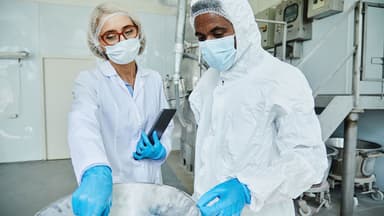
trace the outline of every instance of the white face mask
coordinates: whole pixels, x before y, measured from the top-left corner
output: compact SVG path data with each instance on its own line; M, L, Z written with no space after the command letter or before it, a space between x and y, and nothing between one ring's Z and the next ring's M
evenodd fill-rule
M140 49L140 42L138 38L131 38L119 42L116 44L112 46L105 46L106 52L107 55L110 60L117 64L127 64L131 62L136 59L137 56Z
M220 72L226 71L232 67L235 61L236 54L235 43L235 36L231 35L218 39L207 40L199 43L202 55L204 59L210 67L214 68Z

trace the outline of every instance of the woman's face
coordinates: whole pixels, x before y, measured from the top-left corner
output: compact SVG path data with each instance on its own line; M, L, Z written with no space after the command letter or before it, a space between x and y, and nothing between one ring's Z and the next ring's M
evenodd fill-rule
M216 39L232 35L236 34L235 33L232 24L226 19L223 17L213 13L206 13L200 15L196 17L194 22L195 30L195 35L198 39L199 41L203 41L207 40Z
M133 38L137 37L138 33L138 29L137 27L129 17L125 15L117 15L110 17L104 24L99 35L99 40L102 46L102 47L114 45L119 42L126 39Z

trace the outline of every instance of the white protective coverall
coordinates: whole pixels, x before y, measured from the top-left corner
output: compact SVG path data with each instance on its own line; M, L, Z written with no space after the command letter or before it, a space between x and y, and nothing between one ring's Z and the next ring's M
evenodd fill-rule
M69 116L68 139L72 161L78 183L80 183L83 172L94 165L107 165L112 168L113 183L143 182L154 183L162 183L161 172L161 165L166 159L158 161L145 159L136 162L133 157L142 130L148 133L157 116L163 108L169 108L164 93L162 79L158 72L146 69L138 65L133 95L132 97L123 81L108 61L98 62L96 69L81 72L75 82L73 93L74 101ZM171 132L174 125L170 124L160 140L168 154L171 148Z
M294 208L292 200L308 189L314 184L320 183L327 167L327 162L325 146L321 138L321 131L319 123L314 111L314 102L310 87L300 70L275 58L261 48L261 37L251 8L246 0L221 0L224 9L234 27L237 47L236 59L233 67L227 71L221 73L211 68L202 76L189 98L198 126L196 141L195 163L194 198L197 199L216 185L232 177L237 177L239 181L247 185L251 192L251 204L245 207L242 215L279 216L286 215L294 215ZM197 1L192 0L192 5Z

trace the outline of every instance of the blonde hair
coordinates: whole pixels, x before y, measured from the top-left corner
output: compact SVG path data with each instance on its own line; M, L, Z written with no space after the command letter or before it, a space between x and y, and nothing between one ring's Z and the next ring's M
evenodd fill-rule
M98 57L108 60L108 57L100 46L99 39L99 34L101 29L105 22L111 15L116 14L122 14L128 16L137 27L138 29L138 38L140 42L140 46L139 55L142 54L145 47L145 37L142 28L140 20L134 16L127 10L120 6L114 4L108 3L102 3L94 8L92 12L90 17L88 33L87 38L87 42L90 49L93 54Z

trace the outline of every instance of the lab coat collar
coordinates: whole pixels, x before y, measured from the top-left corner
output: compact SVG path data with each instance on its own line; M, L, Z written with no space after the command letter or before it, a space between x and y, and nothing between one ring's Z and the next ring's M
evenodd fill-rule
M113 67L109 61L105 60L98 62L98 67L104 76L110 77L118 75L116 70ZM145 70L143 70L142 66L136 60L137 70L137 76L143 77L148 75L149 71Z

